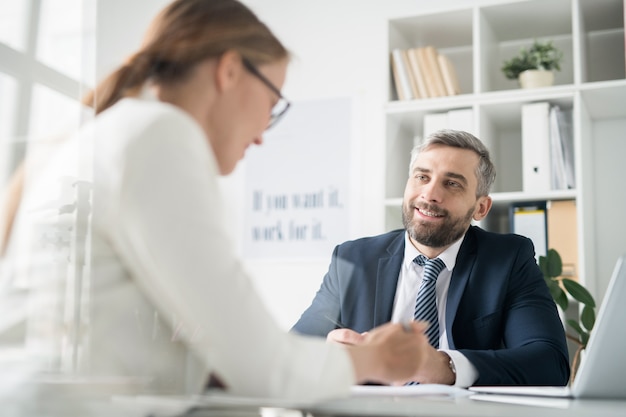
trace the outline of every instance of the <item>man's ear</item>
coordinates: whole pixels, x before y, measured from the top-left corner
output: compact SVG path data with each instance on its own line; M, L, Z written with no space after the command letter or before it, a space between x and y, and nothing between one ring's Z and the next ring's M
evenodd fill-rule
M216 64L215 79L216 88L220 92L226 91L236 85L240 78L243 70L242 60L240 55L235 51L231 50L222 54L218 59Z
M483 219L487 215L490 210L492 206L492 200L490 196L482 196L478 198L478 202L477 207L474 213L473 218L475 221L479 221Z

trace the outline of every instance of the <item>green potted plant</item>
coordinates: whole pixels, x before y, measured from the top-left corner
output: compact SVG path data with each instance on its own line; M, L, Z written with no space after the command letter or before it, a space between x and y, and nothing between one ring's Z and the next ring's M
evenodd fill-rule
M522 88L530 88L547 86L552 85L554 78L554 71L560 71L560 66L563 55L562 51L556 48L551 41L542 42L535 40L530 48L521 47L518 55L504 62L501 70L507 79L518 80Z
M596 304L593 297L586 288L576 281L562 276L562 260L558 252L554 249L548 249L546 256L539 256L539 265L547 285L554 300L565 314L569 305L569 297L573 298L582 305L582 309L578 315L577 319L567 319L566 322L569 327L575 331L575 335L566 331L566 337L578 345L572 361L572 369L571 380L573 381L580 362L580 356L582 351L586 348L589 338L591 332L595 323L596 316L595 312Z

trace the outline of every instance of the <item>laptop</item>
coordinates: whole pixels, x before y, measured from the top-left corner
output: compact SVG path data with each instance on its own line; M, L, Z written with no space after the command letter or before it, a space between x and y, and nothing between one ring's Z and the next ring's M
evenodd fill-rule
M545 397L582 398L626 399L626 362L623 358L626 347L626 332L623 325L626 320L626 253L617 260L612 276L602 303L599 309L596 321L586 348L583 359L573 383L566 387L536 386L485 386L469 387L470 391L482 394L521 395Z

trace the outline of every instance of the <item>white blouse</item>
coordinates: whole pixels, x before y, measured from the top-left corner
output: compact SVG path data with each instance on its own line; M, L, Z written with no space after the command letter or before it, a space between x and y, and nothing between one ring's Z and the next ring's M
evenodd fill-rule
M188 114L171 105L152 100L124 99L86 125L58 148L27 185L8 253L12 263L10 282L29 294L27 345L49 370L77 369L80 374L92 378L122 377L132 392L163 393L200 393L210 372L216 373L233 394L306 400L345 395L355 381L351 361L343 348L318 339L283 332L273 320L235 254L223 216L216 161L202 129Z

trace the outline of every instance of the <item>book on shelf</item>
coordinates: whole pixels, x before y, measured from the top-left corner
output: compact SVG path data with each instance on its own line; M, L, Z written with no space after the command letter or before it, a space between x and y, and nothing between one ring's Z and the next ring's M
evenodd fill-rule
M405 69L407 74L407 78L409 79L409 84L411 88L412 96L413 99L418 99L422 97L418 89L417 83L414 72L412 70L411 64L408 53L408 50L402 50L402 58Z
M407 50L407 54L411 70L416 83L417 88L420 98L428 98L429 94L424 77L423 71L419 64L418 56L417 52L417 48L412 48Z
M424 47L426 60L428 67L429 75L429 79L433 86L433 90L435 94L434 97L441 97L447 95L446 89L441 71L439 64L438 55L439 55L435 47L431 46Z
M560 201L550 201L547 205L547 229L548 247L557 250L561 257L563 265L562 276L572 279L577 280L579 275L578 268L578 241L576 200L562 200Z
M545 256L547 253L548 236L547 229L547 205L546 201L537 201L533 202L517 202L511 203L509 216L511 233L513 233L524 236L532 240L535 250L535 256L538 262L539 256Z
M403 57L402 50L398 49L393 49L391 59L392 72L397 95L400 100L409 100L413 98L411 89Z
M393 79L397 95L399 100L405 100L456 95L460 93L458 78L453 64L447 56L439 54L436 48L431 46L404 49L396 48L391 51L391 63Z
M549 114L550 104L546 102L524 104L522 107L522 172L523 190L526 192L539 192L551 190L551 179L550 132L548 118Z
M439 65L442 75L447 94L448 96L457 95L461 93L458 78L454 66L450 60L447 56L443 54L439 54L438 57Z
M431 72L427 58L426 51L424 47L415 48L415 53L420 70L423 79L426 92L426 97L437 97L434 84Z

